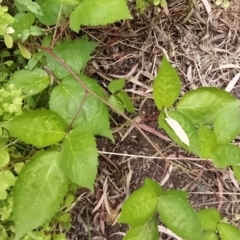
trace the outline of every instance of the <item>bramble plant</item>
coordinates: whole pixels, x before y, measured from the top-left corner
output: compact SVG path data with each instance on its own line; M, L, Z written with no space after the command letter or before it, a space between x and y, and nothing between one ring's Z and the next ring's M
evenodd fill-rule
M98 44L83 36L72 40L71 35L63 36L64 29L68 26L65 18L69 18L69 29L78 34L82 26L93 26L104 25L125 19L132 19L125 0L15 0L3 2L9 6L0 5L0 29L1 45L5 44L6 48L2 47L0 58L0 169L0 235L2 240L14 240L51 239L61 240L66 238L65 234L70 226L69 206L73 203L76 186L85 187L93 191L98 165L98 155L95 136L100 135L114 141L109 124L109 115L107 105L122 115L125 110L131 113L136 112L127 94L123 89L126 82L122 79L114 80L108 85L108 89L111 94L108 99L104 90L97 81L83 74L85 67ZM226 116L234 112L238 105L238 101L228 93L217 89L201 89L184 96L177 106L177 111L167 110L161 113L159 120L160 125L180 146L198 155L211 158L217 167L233 166L235 174L239 179L240 172L237 159L239 152L237 147L229 144L239 133L236 122L237 115L233 115L231 127L235 124L235 130L230 128ZM154 94L155 101L160 110L170 107L178 97L180 86L179 78L165 59L160 70L159 79L155 81ZM155 199L162 194L161 188L154 182L154 194L149 190L145 190ZM167 122L174 129L171 118L176 118L183 129L172 131ZM189 107L189 101L195 100L196 94L200 105ZM164 100L159 99L156 89L165 91ZM204 105L210 96L212 100L211 104L208 108ZM213 124L213 131L203 124ZM186 135L182 144L183 137L179 137L179 131ZM228 129L227 134L221 131L223 126ZM152 181L148 180L147 185L152 189ZM170 84L161 80L166 77ZM62 226L56 230L55 224ZM226 151L232 154L231 160ZM168 214L162 210L161 215ZM194 128L199 125L200 131ZM150 1L156 4L160 1ZM207 117L202 116L207 112ZM222 114L221 119L217 116ZM194 215L191 209L190 214Z

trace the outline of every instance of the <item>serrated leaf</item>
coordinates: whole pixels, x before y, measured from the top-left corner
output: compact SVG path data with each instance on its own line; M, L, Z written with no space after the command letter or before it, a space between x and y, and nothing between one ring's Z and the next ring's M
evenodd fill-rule
M179 190L168 190L159 196L157 209L159 213L160 218L165 225L171 230L179 236L187 240L194 240L201 239L202 233L201 226L196 213L192 207L187 200L186 193Z
M130 229L126 234L123 239L124 240L157 240L159 239L158 226L157 221L155 217L154 217L147 222L141 225L133 226Z
M131 113L135 113L135 110L132 102L130 98L126 92L122 91L117 94L117 95L121 100L123 102L124 106L127 111L127 112Z
M175 101L176 101L179 94L180 93L181 85L180 79L177 72L168 61L164 55L161 65L160 69L158 71L157 76L154 81L153 88L153 93L154 101L159 110L162 110L163 108L172 106Z
M10 159L10 158L9 154L7 150L3 148L0 148L0 168L4 167L5 166L9 163Z
M61 85L54 88L51 94L49 105L51 110L57 113L69 124L71 123L76 114L78 110L80 105L84 99L85 95L85 89L71 76L70 76L62 80ZM94 96L89 93L83 105L81 110L73 124L73 128L82 127L80 128L91 129L93 133L97 135L101 135L109 138L113 140L112 134L109 128L109 119L108 110L105 104L98 99ZM92 91L102 98L106 100L106 97L103 90L94 79L92 79L82 74L79 75L79 76L83 83L87 85Z
M227 145L222 145L218 146L211 156L211 158L215 166L219 168L224 168L224 169L228 166L238 164L240 163L240 148L237 146L226 144Z
M43 70L38 68L36 68L32 71L26 70L22 70L16 71L13 75L12 79L9 82L13 84L17 89L21 89L24 93L26 98L27 98L43 91L50 83L50 78L47 73Z
M227 223L222 222L217 225L217 229L220 236L221 240L239 240L240 238L240 230L236 227L232 225Z
M20 37L21 37L22 32L25 30L29 30L32 25L33 24L35 20L35 15L29 12L27 13L19 13L14 16L15 20L15 22L11 25L15 31L14 31L13 35L12 35L15 40Z
M52 218L60 206L68 189L68 182L59 166L59 159L58 161L59 152L55 151L44 151L36 153L32 158L30 162L24 166L16 182L13 194L14 198L13 215L15 225L16 235L15 240L19 239L28 232L40 226Z
M125 202L122 208L122 211L120 217L118 218L118 222L123 222L128 224L139 225L146 223L150 218L152 218L155 212L157 205L157 198L162 190L160 186L159 187L160 190L156 190L156 183L150 179L146 179L144 185L140 188L132 193L130 196Z
M185 94L177 104L177 110L183 114L188 117L191 122L196 125L200 125L201 123L206 124L213 124L218 114L225 108L232 106L238 106L238 100L229 93L223 90L211 87L202 87L195 90L193 90Z
M238 105L234 105L227 108L226 108L219 113L216 118L213 125L214 132L217 138L217 142L220 146L220 144L225 144L229 143L233 140L239 135L240 131L240 126L239 122L240 118L240 111Z
M22 141L28 144L31 144L38 148L42 148L59 142L64 138L66 126L65 123L60 116L55 113L48 110L35 110L31 111L25 112L23 114L16 117L12 120L6 123L4 126L10 133L12 137L18 138Z
M217 147L217 140L216 136L212 130L208 127L201 124L199 129L198 132L198 138L200 153L200 157L203 158L210 158L212 154Z
M183 143L189 147L190 145L189 139L187 135L180 124L176 120L172 118L167 115L167 110L166 112L166 116L165 120L177 136Z
M234 175L238 182L240 183L240 165L233 165L233 167Z
M97 45L96 43L87 41L87 40L83 38L81 39L77 39L73 41L68 39L63 41L56 44L53 50L55 54L63 60L74 72L79 73L86 65L86 64L90 59L90 55L95 49ZM57 61L51 56L47 54L46 58L47 64L50 70L54 73L57 78L62 79L70 74L69 73L58 61Z
M98 154L95 139L91 131L88 131L81 127L72 130L66 137L62 145L62 150L60 156L59 155L62 168L68 178L73 182L79 185L79 186L88 188L93 191L94 182L96 177L97 172L98 160Z
M80 28L80 26L85 25L89 25L93 26L104 25L125 19L132 19L132 17L128 9L128 8L127 4L125 0L113 0L115 1L109 0L83 0L73 11L70 16L70 27L73 31L78 32Z
M36 15L37 18L42 24L50 26L51 25L57 24L58 19L60 22L65 18L63 17L68 17L73 9L73 6L70 6L68 2L64 1L54 0L37 0L36 2L38 3L42 10L43 15ZM59 17L60 15L60 19Z
M116 80L112 80L108 85L108 90L113 94L114 94L122 90L125 86L125 79L118 79Z
M24 58L29 59L31 58L31 53L27 50L29 49L27 49L22 45L19 43L18 42L18 46L21 54Z
M221 218L221 214L215 209L203 209L197 212L197 214L198 218L203 230L206 231L212 232L215 231L217 226L218 222L220 222Z
M218 235L214 232L205 232L203 236L202 235L201 240L219 240L219 239Z
M124 113L124 105L120 99L119 100L118 96L114 95L111 95L108 99L108 103L119 111L123 113Z
M197 133L195 127L187 117L180 113L181 112L170 110L172 111L168 111L168 115L179 123L187 135L189 139L190 143L190 147L183 143L170 127L165 120L166 116L164 112L162 111L159 116L158 120L158 124L160 128L164 129L166 132L171 138L171 139L181 147L188 151L190 151L195 154L199 156L199 150Z

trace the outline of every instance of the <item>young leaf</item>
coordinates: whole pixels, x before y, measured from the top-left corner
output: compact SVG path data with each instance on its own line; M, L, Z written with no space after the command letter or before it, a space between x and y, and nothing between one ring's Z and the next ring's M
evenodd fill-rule
M32 71L26 70L22 70L16 71L13 75L12 79L8 82L14 84L15 88L20 89L25 93L25 97L27 98L43 91L50 83L50 78L46 72L41 69L37 68L36 68Z
M4 167L5 166L9 163L10 159L10 158L9 154L7 150L3 148L0 148L0 168Z
M115 108L121 112L124 113L124 107L123 103L119 98L119 97L115 95L111 95L108 99L108 103L110 104Z
M60 116L55 113L48 110L36 110L32 111L24 112L23 114L16 117L12 120L6 123L4 126L10 133L12 137L18 138L22 141L28 144L31 144L38 148L42 148L59 142L64 138L66 126L65 123Z
M124 240L157 240L159 239L158 226L157 221L155 217L154 217L147 222L140 225L134 226L132 226L123 239Z
M124 88L125 84L125 79L119 79L111 81L108 85L108 90L113 94L114 94L120 91Z
M25 30L29 30L32 25L33 24L35 20L35 15L29 12L27 13L19 13L14 16L15 20L15 22L11 25L15 31L14 32L12 35L14 40L15 40L20 37L21 37L22 32Z
M4 40L5 44L7 47L8 48L12 48L13 46L13 40L11 35L5 33L4 36Z
M187 200L186 193L179 190L168 190L161 195L158 199L158 204L157 209L161 219L166 226L175 233L179 236L187 240L194 240L201 239L202 233L202 229L200 224L196 213L192 207Z
M181 86L180 78L179 77L177 72L168 61L164 55L160 69L158 71L157 77L155 78L153 86L153 93L154 101L159 110L161 110L165 108L165 107L169 107L173 105L173 104L176 100L180 92Z
M238 100L229 93L223 90L211 87L202 87L195 90L193 90L185 94L177 104L177 110L186 116L192 123L196 125L200 125L201 123L206 124L211 124L215 121L216 117L224 108L232 106L238 106Z
M121 100L123 102L124 106L127 111L127 112L131 113L135 113L135 110L132 102L130 98L126 92L122 91L120 91L117 95Z
M93 191L94 182L97 174L98 156L95 139L91 131L84 130L84 128L80 127L72 130L66 137L62 145L62 150L59 157L60 157L61 168L62 168L68 178L73 182L79 185L79 186L88 188Z
M240 184L240 165L233 165L233 169L235 177Z
M158 120L158 124L160 128L164 129L166 132L171 138L171 139L181 147L188 151L190 151L197 155L199 155L199 150L197 134L195 127L187 117L186 117L182 114L180 112L171 110L172 111L168 111L168 115L172 118L176 120L180 125L181 126L188 137L190 142L190 147L189 147L181 141L177 135L176 135L172 129L167 123L165 119L166 118L166 114L162 111L159 116Z
M208 127L201 124L199 129L198 132L198 139L200 151L200 157L203 158L210 158L212 154L217 147L217 141L216 136L212 130Z
M212 160L215 166L219 168L225 168L228 166L238 164L240 163L240 148L237 146L226 144L227 145L222 145L218 146L216 150L213 153L211 157Z
M54 88L51 94L49 105L51 110L57 113L69 124L71 123L76 114L78 110L80 105L84 99L85 95L85 89L71 76L63 79L61 85ZM103 103L94 96L90 94L86 98L81 110L73 124L73 128L80 127L83 129L91 129L93 133L107 137L113 140L112 134L109 128L109 119L108 110L105 104ZM96 81L82 74L78 75L83 82L95 93L99 96L106 100L106 97L103 90Z
M214 232L205 232L203 236L202 235L201 240L219 240L219 239L218 235Z
M228 144L238 136L240 132L240 127L239 123L240 117L240 111L238 105L234 105L227 108L226 108L218 114L214 122L213 127L215 135L216 135L218 144Z
M7 197L8 194L6 190L10 187L14 185L15 183L15 177L11 171L9 170L1 170L0 173L0 200L4 200L8 198Z
M58 20L60 13L60 22L62 21L63 17L68 17L73 9L73 6L67 5L69 4L65 1L53 0L37 0L36 2L38 3L42 10L43 15L36 15L37 18L40 22L41 23L48 26L56 24ZM77 1L75 1L75 4L77 4Z
M77 39L73 41L71 40L65 40L56 44L53 50L57 56L64 60L65 64L67 64L73 70L77 73L81 73L80 72L86 65L86 64L90 59L90 55L95 49L97 45L97 44L93 42L89 42L89 41L83 38L81 39ZM70 74L69 73L63 66L62 66L51 56L47 54L46 58L47 64L47 65L51 71L55 74L57 78L62 79Z
M215 209L203 209L197 212L198 218L202 227L203 230L206 231L212 232L215 231L217 226L218 222L220 222L221 218L221 214Z
M18 42L18 46L21 54L24 58L29 59L31 58L31 54L28 50L28 49L24 47L24 46L19 43Z
M190 145L189 139L187 135L179 123L174 119L168 116L167 111L166 112L165 110L166 116L165 120L177 136L183 143L189 147Z
M157 198L162 192L162 190L160 186L157 187L155 182L149 179L146 179L144 185L140 188L132 193L128 199L127 199L122 208L122 211L120 217L118 218L118 222L123 222L128 224L139 225L145 224L149 219L153 217L155 211L157 206Z
M232 225L227 223L222 222L217 225L217 230L220 236L221 240L239 240L240 238L240 230L236 227Z
M74 9L70 16L70 27L73 31L78 32L80 28L81 25L89 25L93 26L102 25L106 25L110 23L115 23L113 22L125 19L132 19L132 17L128 9L128 8L127 4L125 0L113 0L115 1L109 0L82 0L80 4Z
M60 169L58 159L59 152L55 151L42 151L44 152L39 152L34 155L29 163L24 166L16 182L13 194L14 198L13 215L15 223L16 236L15 239L19 239L28 232L42 225L54 215L58 209L68 189L68 181Z

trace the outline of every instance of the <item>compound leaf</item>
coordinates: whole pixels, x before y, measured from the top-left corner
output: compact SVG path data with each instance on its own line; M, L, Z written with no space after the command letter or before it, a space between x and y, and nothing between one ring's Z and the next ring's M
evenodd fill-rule
M125 0L113 0L115 1L109 0L83 0L73 11L70 16L70 27L73 31L78 32L80 28L81 25L92 25L90 26L105 25L117 21L125 19L132 19L132 17L128 9L127 4Z
M95 139L91 131L84 130L84 128L80 127L72 130L66 137L64 141L62 146L62 150L60 156L60 160L62 168L68 178L73 182L80 186L88 188L93 191L93 186L96 176L97 172L98 160L98 154Z
M154 217L147 222L143 224L135 226L132 226L123 239L124 240L159 240L158 227L157 221L155 217Z
M16 235L15 240L20 239L23 235L45 223L46 221L51 219L58 209L68 189L68 182L59 166L59 159L58 161L59 152L55 151L43 151L35 154L31 159L29 163L24 166L16 182L13 194L14 199L13 212L13 216L15 223Z
M8 82L13 84L17 89L21 89L25 96L27 98L43 91L50 83L50 78L47 73L43 70L38 68L36 68L32 71L26 70L22 70L16 71L13 75L12 79Z
M91 129L93 133L97 135L101 135L109 138L113 140L112 134L109 128L109 119L108 110L105 104L101 101L91 94L88 94L84 102L85 94L85 89L71 76L70 76L62 80L61 85L54 88L51 94L49 105L51 110L57 113L69 124L71 123L77 112L82 101L84 101L80 112L76 118L73 124L73 128L80 127L83 129ZM96 81L82 74L79 75L82 82L88 86L92 91L102 98L106 100L106 97L103 90Z
M229 144L225 144L227 145L221 145L216 148L211 157L212 160L215 166L219 168L226 168L226 167L231 165L240 164L240 148L237 146Z
M240 238L240 230L236 227L230 224L222 222L220 222L217 226L217 230L220 236L221 240L239 240Z
M238 105L234 105L227 108L226 108L218 114L214 122L213 126L214 132L217 138L217 142L219 145L222 144L228 144L238 136L240 132L240 126L239 122L240 118L240 111Z
M176 100L180 92L181 86L180 78L179 77L177 72L168 61L164 55L160 69L158 71L157 77L155 78L153 86L153 95L155 103L159 110L161 110L165 107L169 107L173 105L173 104Z
M168 190L159 196L157 209L159 213L161 219L164 224L171 230L179 236L187 240L192 240L201 239L202 233L201 226L196 213L192 207L187 200L186 193L179 190Z
M74 72L79 73L86 65L86 64L90 59L90 55L95 49L97 45L97 44L93 42L89 42L87 39L81 38L82 39L77 39L73 41L68 39L63 41L56 44L53 50L55 54L65 62L65 64L69 66ZM69 73L61 64L52 57L48 53L46 57L47 65L51 71L55 74L57 78L62 79L70 74Z
M192 123L196 125L200 125L201 123L206 124L213 124L214 121L219 113L225 108L232 106L238 106L238 100L229 93L223 90L212 87L202 87L195 90L193 90L185 94L177 104L177 110L186 116Z
M12 137L18 138L22 141L28 144L31 144L38 148L41 148L57 143L63 139L65 134L65 130L66 126L65 123L60 116L55 113L48 110L36 110L32 111L24 112L23 114L16 117L12 120L6 123L4 126L10 133Z
M188 137L188 138L190 142L190 146L188 146L182 142L173 130L168 124L165 119L166 118L166 114L162 111L159 116L158 120L158 124L160 128L164 129L166 132L171 138L171 139L181 147L188 151L190 151L197 155L199 155L199 150L197 134L196 130L194 126L188 118L179 112L178 111L170 110L172 111L168 111L168 116L176 120L180 125Z
M200 157L203 158L210 158L212 154L217 147L217 140L216 136L212 130L208 127L204 125L201 124L199 129L198 132L198 138L200 153Z
M162 190L160 186L156 186L156 183L150 179L146 179L144 185L140 188L133 192L123 205L121 214L119 218L118 217L118 222L123 222L128 224L139 225L145 224L150 218L152 218L155 212L157 205L157 197L162 194Z
M218 223L221 219L221 214L215 209L203 209L197 212L198 218L202 227L203 230L206 231L212 232L215 231Z

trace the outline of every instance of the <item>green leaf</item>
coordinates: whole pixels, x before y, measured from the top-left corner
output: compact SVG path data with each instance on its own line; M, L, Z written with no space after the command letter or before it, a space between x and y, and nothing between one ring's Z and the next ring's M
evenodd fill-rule
M120 92L116 95L120 98L123 103L126 110L130 113L135 113L135 110L132 102L130 98L126 92L122 91Z
M218 144L225 144L229 143L233 140L239 135L240 131L240 126L239 122L240 118L240 111L238 106L237 105L233 105L221 111L217 116L214 122L213 127L215 134L216 135Z
M217 147L217 141L216 136L212 130L208 127L201 124L199 129L198 132L198 139L200 151L200 157L203 158L210 158L212 154Z
M28 10L35 14L37 16L42 16L43 14L43 12L41 8L38 4L39 3L33 2L31 2L31 3L27 5Z
M205 232L203 236L202 235L201 240L219 240L218 235L214 232Z
M5 200L7 197L7 191L6 191L9 187L14 186L15 182L15 177L11 171L7 170L1 170L0 173L0 200Z
M181 147L188 151L190 151L197 155L199 155L199 150L197 133L195 127L188 118L179 112L177 111L172 110L167 112L169 116L177 121L183 129L187 135L189 139L190 143L190 147L189 147L182 142L172 129L167 123L165 119L166 117L164 111L161 112L158 119L158 123L159 127L165 130L167 134L171 137L171 139Z
M61 153L59 157L60 157L61 166L67 177L73 182L80 186L88 188L93 191L94 182L96 177L97 172L98 160L98 154L95 139L91 131L84 130L84 128L80 127L79 128L73 129L66 137L62 145L62 149Z
M158 226L157 221L155 217L154 217L147 222L140 225L134 226L132 226L123 239L124 240L157 240L159 239Z
M238 100L229 93L224 90L219 89L212 87L202 87L195 90L193 90L185 94L177 104L177 110L183 114L187 117L196 125L200 125L200 123L207 124L213 124L218 114L225 108L232 106L238 106Z
M171 230L179 236L187 240L194 240L201 239L202 234L202 230L196 213L192 207L187 200L185 192L178 190L168 190L161 195L158 200L158 205L157 209L159 213L161 219L164 224Z
M5 44L7 47L8 48L12 48L13 46L13 40L11 35L5 33L4 36L4 40Z
M51 94L49 105L51 110L57 113L69 124L71 123L76 114L78 110L80 105L84 99L85 95L85 89L71 76L70 76L62 80L61 85L54 88ZM109 128L109 119L108 110L105 104L94 96L90 94L88 94L80 112L75 120L73 124L73 128L80 127L83 129L91 129L93 133L97 135L101 135L109 138L113 140L112 134ZM96 81L82 74L79 75L79 76L83 83L87 85L92 91L102 98L106 99L103 89L100 87Z
M95 49L97 45L96 43L87 41L87 40L83 38L81 39L77 39L73 41L71 40L65 40L62 42L57 43L53 49L56 55L62 59L65 63L67 65L73 70L77 73L81 73L80 72L86 65L86 64L90 59L90 55ZM55 74L57 78L61 79L69 75L69 73L62 65L51 56L47 54L46 61L47 61L47 65L51 71Z
M239 240L240 238L240 230L236 227L232 225L227 223L222 222L217 225L217 229L220 236L221 240Z
M161 65L160 69L158 71L157 76L154 81L153 88L153 93L154 101L159 110L162 110L163 108L172 106L175 101L176 101L179 94L180 93L181 85L180 79L176 70L168 61L164 55Z
M31 58L31 54L28 50L28 49L24 47L24 46L19 43L18 42L18 46L21 54L24 58L29 59Z
M157 188L156 187L156 183L150 179L146 179L144 185L140 188L132 193L128 199L127 199L122 208L122 211L120 217L118 218L118 222L123 222L128 224L139 225L144 224L151 218L152 218L155 212L157 205L157 198L160 194L160 191L162 194L162 190L161 187Z
M4 126L10 133L12 137L18 138L22 141L28 144L31 144L38 148L42 148L59 142L64 138L66 126L65 123L60 116L55 113L48 110L36 110L32 111L25 112L21 115L16 117L12 120L6 123Z
M221 214L215 209L203 209L197 212L198 218L202 227L203 230L206 231L212 232L215 231L217 226L218 222L220 222L221 218Z
M29 12L27 13L19 13L14 16L15 20L15 22L11 25L15 31L12 36L16 40L17 38L21 38L21 35L24 30L29 30L32 25L33 24L35 20L35 15Z
M7 150L3 148L0 148L0 168L4 167L5 166L9 163L10 159L10 158L9 154Z
M237 146L226 144L227 145L222 145L218 146L216 150L213 153L211 157L212 160L215 166L219 168L224 168L224 169L228 166L238 164L240 163L240 148Z
M17 89L21 89L25 94L26 99L27 98L43 91L50 83L50 78L47 73L43 70L38 68L36 68L32 71L26 70L22 70L16 71L13 75L12 79L9 82L13 84Z
M235 177L240 184L240 165L233 165L233 169Z
M113 94L114 94L122 90L125 86L125 79L119 79L111 81L108 85L108 90Z
M124 105L120 98L119 97L115 95L111 95L108 99L108 103L119 111L123 113L124 113Z
M45 25L54 25L57 23L58 19L59 18L60 24L64 18L64 17L68 17L73 9L73 6L67 5L69 4L65 1L53 0L37 0L36 2L38 3L42 10L43 15L36 15L37 18L40 22L41 23Z
M120 20L128 19L132 19L132 17L128 9L128 8L127 4L125 0L113 0L115 1L109 0L83 0L73 11L70 16L70 27L73 31L78 32L80 28L81 25L92 25L90 26L106 25L110 23L113 23Z
M58 161L59 152L55 151L45 151L36 153L28 164L24 166L16 182L13 194L14 198L13 215L15 223L16 236L15 239L19 239L28 232L40 226L52 218L59 208L68 189L68 182L59 166L59 159Z

